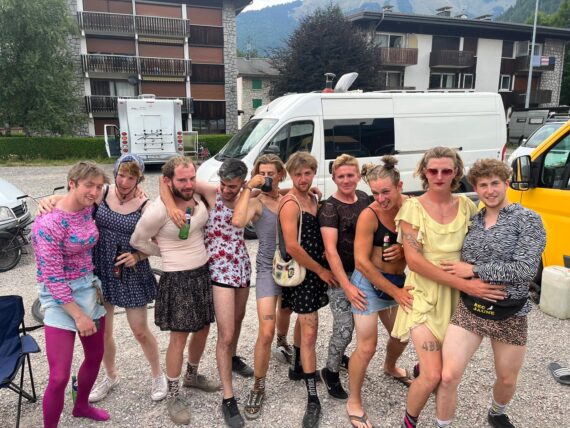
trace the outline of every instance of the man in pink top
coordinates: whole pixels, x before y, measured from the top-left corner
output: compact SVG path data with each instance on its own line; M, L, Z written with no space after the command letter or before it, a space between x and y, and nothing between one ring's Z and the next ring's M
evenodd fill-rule
M203 229L208 219L208 210L195 190L196 178L196 169L191 159L183 156L174 156L162 168L164 184L170 189L175 206L184 212L188 208L192 209L189 233L187 239L179 238L180 228L170 220L166 207L160 198L152 202L145 211L138 223L131 239L131 245L146 254L162 257L164 274L160 278L155 305L155 323L162 331L170 331L170 340L166 355L166 373L168 381L167 408L170 417L175 424L190 424L190 409L187 400L179 394L179 382L182 369L184 351L189 334L194 333L190 342L188 372L184 379L184 385L202 388L213 384L197 373L198 364L203 353L210 325L214 320L214 306L208 266L208 256L204 242Z

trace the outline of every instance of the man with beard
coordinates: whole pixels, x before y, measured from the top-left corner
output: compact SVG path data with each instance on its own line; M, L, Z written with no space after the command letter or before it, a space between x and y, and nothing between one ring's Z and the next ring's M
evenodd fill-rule
M205 347L210 325L214 320L214 306L208 266L208 257L205 246L203 229L208 219L208 210L199 195L195 193L196 179L196 169L191 159L183 156L175 156L164 164L162 181L170 191L173 202L177 208L185 212L187 208L191 208L190 229L187 239L179 238L180 229L169 217L166 207L160 198L152 202L145 211L138 223L131 239L131 245L146 254L162 257L164 272L159 282L155 306L155 323L163 331L170 331L170 339L166 355L166 372L168 383L167 407L170 418L175 424L188 424L190 420L190 409L187 400L179 394L179 382L182 369L184 351L189 333L193 333L189 347L189 370L192 369L191 377L185 376L184 384L195 382L189 386L197 386L210 383L201 376L198 380L197 367Z

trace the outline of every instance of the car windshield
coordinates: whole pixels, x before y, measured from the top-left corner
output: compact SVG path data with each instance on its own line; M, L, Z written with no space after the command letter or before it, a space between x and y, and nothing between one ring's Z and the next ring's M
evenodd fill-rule
M255 119L249 121L238 133L234 135L216 156L217 160L222 161L228 158L241 158L250 152L270 129L277 123L277 119Z
M529 138L526 142L521 145L528 148L536 148L545 140L564 124L564 122L556 122L552 123L547 123L535 131Z

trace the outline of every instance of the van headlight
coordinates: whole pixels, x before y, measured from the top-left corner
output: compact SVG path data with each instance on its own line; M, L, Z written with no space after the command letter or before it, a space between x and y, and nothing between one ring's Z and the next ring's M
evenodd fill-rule
M8 207L3 206L1 207L0 208L0 222L11 220L15 219L16 218L13 213L11 209Z

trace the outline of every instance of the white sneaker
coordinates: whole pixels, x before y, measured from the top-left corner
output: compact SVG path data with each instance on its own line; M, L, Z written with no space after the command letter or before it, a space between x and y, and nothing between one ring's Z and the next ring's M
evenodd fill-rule
M120 380L118 376L113 380L109 378L109 377L105 375L101 382L94 388L92 390L89 396L89 402L97 402L105 398L112 389L118 384Z
M158 401L162 400L166 397L168 390L168 386L166 376L162 372L158 377L154 378L152 382L152 386L151 399L154 401Z

